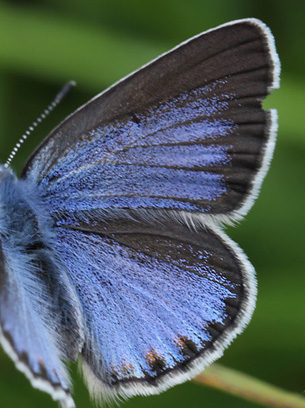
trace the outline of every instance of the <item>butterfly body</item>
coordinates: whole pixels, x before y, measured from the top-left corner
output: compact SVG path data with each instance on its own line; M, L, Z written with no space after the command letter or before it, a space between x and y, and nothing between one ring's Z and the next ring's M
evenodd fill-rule
M24 372L34 386L48 392L65 407L73 407L69 379L63 360L80 361L90 391L106 399L154 394L193 377L222 354L225 348L247 324L254 310L256 294L255 272L244 253L222 230L221 223L240 219L252 205L268 168L275 142L276 112L262 110L262 100L279 82L279 64L271 33L263 23L254 19L246 19L224 25L193 38L118 83L86 104L60 124L39 146L25 165L19 180L9 168L0 168L0 233L1 237L0 276L0 341L19 369Z
M52 229L51 220L46 211L40 204L37 188L28 180L19 180L11 170L2 166L0 176L0 191L1 213L0 217L1 255L2 266L1 271L1 308L0 312L2 324L1 331L4 341L3 345L14 360L17 354L23 357L18 363L19 368L26 373L34 384L43 383L47 377L59 388L68 389L69 382L65 374L58 366L59 358L75 359L81 348L80 341L82 337L77 314L79 309L66 279L61 273L59 261L51 248L54 240ZM59 390L58 395L65 394Z

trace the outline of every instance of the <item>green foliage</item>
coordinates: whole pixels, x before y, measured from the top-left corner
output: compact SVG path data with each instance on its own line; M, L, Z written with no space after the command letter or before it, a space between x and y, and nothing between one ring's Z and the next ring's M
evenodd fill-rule
M268 98L264 106L277 108L279 112L279 125L278 142L273 162L256 205L237 229L229 228L228 232L243 248L255 266L258 274L259 290L257 309L248 328L229 348L220 362L287 389L301 393L304 389L305 360L304 297L305 278L304 271L304 204L305 200L304 177L305 131L304 109L305 105L304 50L305 25L304 21L305 3L292 0L288 3L271 0L205 0L156 0L149 2L138 0L88 0L0 1L0 161L4 162L13 146L28 125L44 108L67 80L74 79L79 85L36 132L17 154L13 164L18 170L35 145L61 120L70 112L110 84L191 35L230 20L246 17L259 17L270 26L275 36L283 68L281 89ZM247 408L255 405L193 383L188 383L155 397L133 399L123 406L130 408L201 406L216 408L226 406ZM33 390L7 357L0 353L0 407L56 407L46 394ZM77 408L88 407L88 395L73 366Z

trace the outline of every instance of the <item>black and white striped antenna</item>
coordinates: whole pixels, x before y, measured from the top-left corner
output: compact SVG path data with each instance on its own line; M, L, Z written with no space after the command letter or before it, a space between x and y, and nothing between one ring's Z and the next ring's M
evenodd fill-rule
M9 156L4 166L6 168L9 166L12 160L15 156L20 147L28 137L33 131L52 111L61 101L71 89L71 88L75 86L77 84L73 81L71 81L66 84L63 87L60 91L56 96L52 102L42 113L32 124L26 131L19 140L16 144Z

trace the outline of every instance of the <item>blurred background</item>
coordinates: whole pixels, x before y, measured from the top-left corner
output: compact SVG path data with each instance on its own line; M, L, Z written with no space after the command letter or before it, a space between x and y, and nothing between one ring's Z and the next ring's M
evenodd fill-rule
M305 2L293 0L288 2L272 0L156 0L152 1L134 0L48 0L8 1L0 0L0 162L5 162L12 148L24 131L49 103L65 82L73 78L78 85L20 149L12 165L18 172L32 150L49 132L64 117L110 84L187 38L207 29L234 19L257 17L269 25L274 35L282 66L281 88L266 100L265 106L278 108L279 114L279 126L278 141L273 161L256 204L244 221L236 228L228 228L229 235L240 244L256 268L259 288L257 307L249 327L235 340L219 363L234 368L280 387L300 393L305 390L305 350L304 301L305 279L304 268L305 250L304 245L305 95L305 51L304 47L305 29ZM189 382L158 396L135 398L124 404L124 408L176 407L256 407L256 405L196 384ZM14 367L12 362L0 351L0 407L47 408L57 406L47 394L32 389L27 380ZM89 396L77 372L76 366L72 366L77 408L89 407Z

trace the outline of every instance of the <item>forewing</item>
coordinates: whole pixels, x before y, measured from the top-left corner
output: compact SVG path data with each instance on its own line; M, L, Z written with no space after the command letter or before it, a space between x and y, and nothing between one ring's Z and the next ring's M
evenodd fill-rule
M84 373L90 390L103 398L128 397L139 394L146 395L156 393L192 377L221 355L225 347L244 327L250 318L254 307L256 292L252 267L235 244L212 226L195 233L182 225L157 222L122 221L118 224L109 222L107 235L62 228L57 228L58 253L66 263L67 271L78 292L84 312L87 336L82 354Z
M34 387L47 392L65 408L71 408L75 406L70 393L70 383L68 374L60 359L68 355L63 353L57 341L59 337L64 340L68 331L71 336L68 325L74 320L67 321L61 333L55 331L56 322L64 312L56 307L57 301L56 292L51 299L47 288L50 278L34 266L33 258L16 247L12 247L3 240L0 253L0 342L7 353L12 359L18 369L24 373ZM75 339L70 337L69 349L74 346ZM58 291L64 291L60 287Z
M89 212L103 213L116 209L157 209L199 211L216 216L237 218L248 211L261 184L273 152L276 122L276 112L265 112L262 108L262 99L274 88L278 87L279 65L272 35L263 23L255 19L247 19L230 23L204 33L182 44L118 83L78 110L53 131L37 150L27 163L23 172L23 177L34 177L39 184L43 197L66 225L85 225Z

